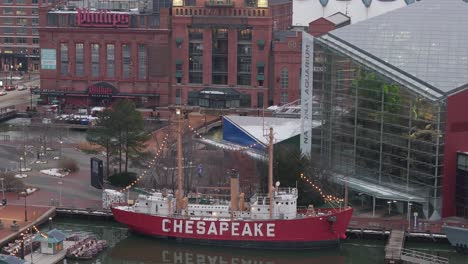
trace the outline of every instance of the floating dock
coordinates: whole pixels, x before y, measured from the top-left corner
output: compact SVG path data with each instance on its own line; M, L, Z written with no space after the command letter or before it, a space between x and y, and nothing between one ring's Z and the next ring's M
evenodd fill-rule
M45 254L37 252L35 252L26 256L25 257L25 261L27 261L27 263L42 264L53 264L57 263L61 261L66 257L67 249L72 246L75 242L76 241L64 241L63 244L63 250L55 254ZM31 257L32 254L32 259Z

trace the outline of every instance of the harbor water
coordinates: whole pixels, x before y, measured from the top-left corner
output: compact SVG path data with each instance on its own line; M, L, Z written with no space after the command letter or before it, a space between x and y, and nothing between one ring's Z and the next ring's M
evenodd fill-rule
M208 264L334 264L368 264L383 263L385 240L347 240L339 248L316 251L276 251L199 246L183 244L172 240L157 239L132 233L125 227L114 222L94 220L74 220L62 218L58 218L54 220L53 226L69 234L76 232L92 232L100 239L108 240L109 248L99 255L96 259L83 261L75 260L68 260L63 263L74 264ZM424 243L414 243L408 242L405 247L449 258L451 264L468 264L468 257L456 253L448 244ZM47 225L42 228L47 229Z

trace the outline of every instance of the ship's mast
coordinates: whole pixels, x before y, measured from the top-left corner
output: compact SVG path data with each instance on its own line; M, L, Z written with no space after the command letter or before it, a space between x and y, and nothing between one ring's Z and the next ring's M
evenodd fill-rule
M178 182L176 198L176 202L177 206L176 208L179 213L183 206L182 204L184 195L183 194L183 168L182 161L183 157L182 152L182 129L181 125L182 121L181 116L181 111L180 109L176 109L177 135L177 158L178 178Z
M273 129L274 128L270 127L269 131L269 135L268 156L268 180L269 200L269 209L270 219L272 219L273 211L273 144L274 142Z

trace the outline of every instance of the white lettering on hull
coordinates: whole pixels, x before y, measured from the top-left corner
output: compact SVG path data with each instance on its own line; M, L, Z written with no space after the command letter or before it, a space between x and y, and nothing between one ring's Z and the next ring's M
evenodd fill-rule
M182 234L208 235L217 236L225 236L225 235L245 237L275 237L275 223L261 223L243 222L245 223L237 222L213 221L200 221L177 219L166 219L168 218L162 220L162 231L168 233L170 232Z

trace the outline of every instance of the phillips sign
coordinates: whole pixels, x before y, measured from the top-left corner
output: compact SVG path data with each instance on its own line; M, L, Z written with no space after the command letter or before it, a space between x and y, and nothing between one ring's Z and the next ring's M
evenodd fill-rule
M130 14L111 12L105 10L95 11L91 11L88 9L77 9L77 25L84 27L129 27L130 18Z

